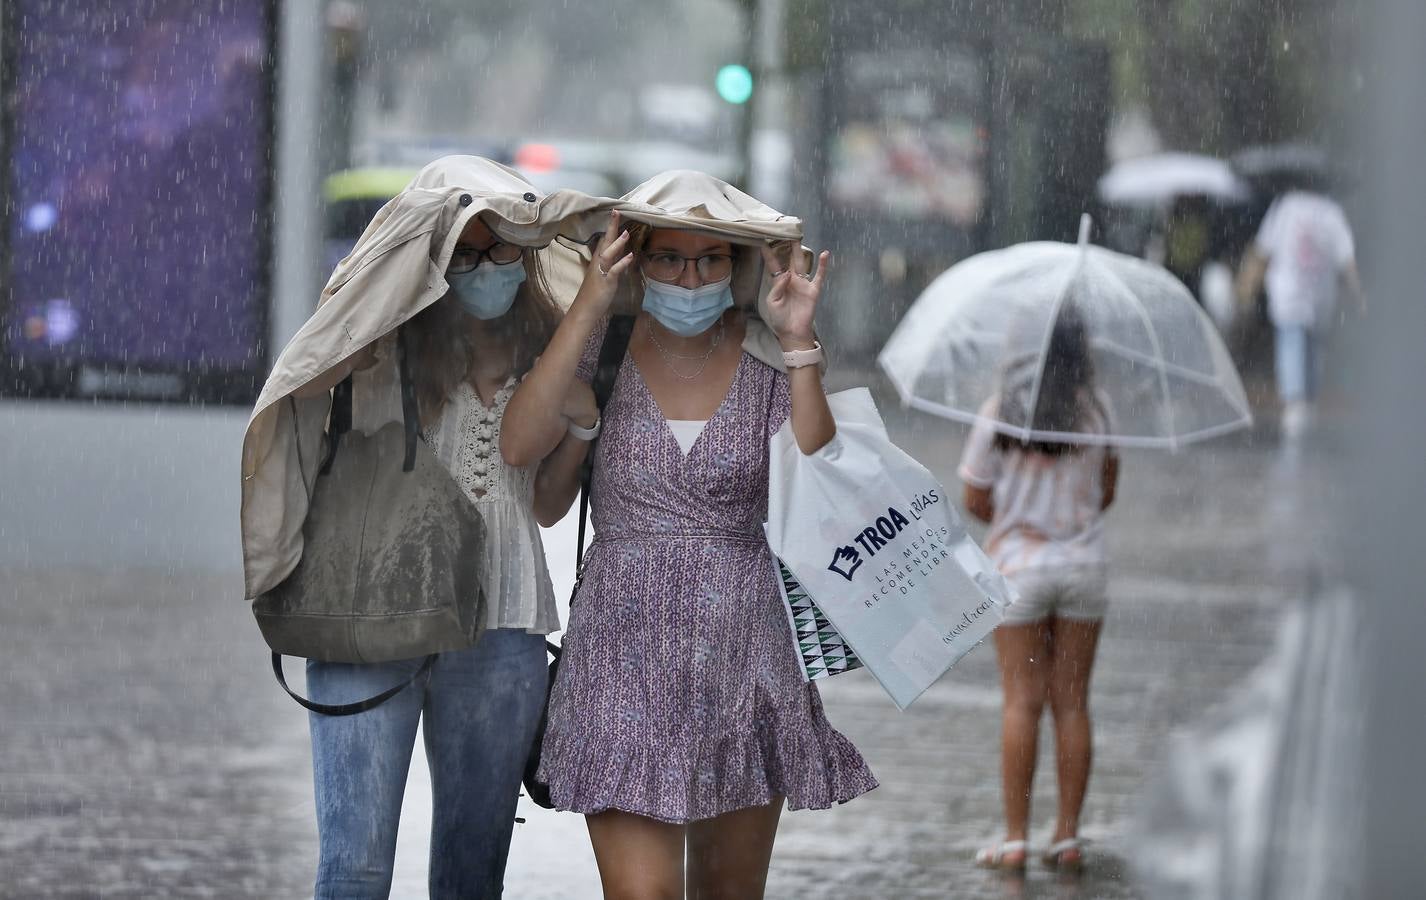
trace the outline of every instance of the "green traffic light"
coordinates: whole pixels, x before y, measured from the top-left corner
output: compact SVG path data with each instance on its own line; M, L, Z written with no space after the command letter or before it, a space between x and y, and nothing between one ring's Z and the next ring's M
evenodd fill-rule
M716 89L720 97L726 101L735 104L742 104L748 101L753 91L753 80L752 73L745 66L734 64L722 66L717 73L715 83Z

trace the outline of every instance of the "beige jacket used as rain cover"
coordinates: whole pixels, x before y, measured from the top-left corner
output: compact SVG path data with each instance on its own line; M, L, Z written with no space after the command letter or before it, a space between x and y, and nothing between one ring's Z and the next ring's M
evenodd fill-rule
M748 320L743 349L755 358L779 370L785 371L781 348L773 331L765 323L765 301L771 282L763 263L759 248L767 244L785 261L803 238L802 220L779 212L721 180L702 172L674 169L652 177L621 198L618 208L624 218L659 228L707 231L734 244L735 265L731 288L735 304L753 313ZM625 278L625 291L614 303L619 311L636 312L642 299L638 278Z
M329 397L295 398L291 393L386 335L447 293L445 270L457 240L470 218L478 215L502 241L542 248L540 261L553 285L578 284L580 258L555 237L583 244L604 228L615 201L564 189L544 195L512 169L476 156L449 156L431 163L377 213L349 255L340 262L321 294L318 308L282 351L261 392L245 434L242 455L241 528L247 598L253 598L276 586L291 573L302 555L302 534L330 403ZM390 400L390 421L401 417L394 354L379 354L377 363L354 378L356 406L363 406L363 396L374 397L380 409ZM384 424L367 403L354 424L366 431Z

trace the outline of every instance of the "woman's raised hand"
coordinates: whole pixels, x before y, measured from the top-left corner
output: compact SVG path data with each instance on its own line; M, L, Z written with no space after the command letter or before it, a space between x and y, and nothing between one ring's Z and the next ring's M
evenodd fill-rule
M772 285L767 298L768 323L786 349L807 349L812 347L815 337L813 321L827 271L830 264L830 252L824 251L819 255L816 273L812 274L809 253L799 245L792 252L786 270L771 247L763 246L762 251L764 262L772 276Z
M620 278L634 263L634 254L626 251L630 235L622 227L622 218L616 210L611 214L607 230L601 235L587 268L576 302L583 296L598 306L601 313L607 310L615 295Z

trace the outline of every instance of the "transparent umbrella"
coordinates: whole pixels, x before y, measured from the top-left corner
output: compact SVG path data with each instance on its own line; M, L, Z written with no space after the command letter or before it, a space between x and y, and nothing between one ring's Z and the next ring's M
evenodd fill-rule
M1079 243L1033 242L979 254L956 264L930 284L901 321L877 359L907 405L961 422L989 421L997 430L1022 440L1064 441L1173 449L1251 425L1252 418L1241 382L1215 327L1181 282L1159 266L1088 244L1090 220L1082 218ZM1113 427L1106 434L1089 435L1055 428L1056 416L1043 400L1055 392L1046 387L1066 374L1047 364L1053 336L1072 323L1089 348L1091 386L1107 410Z

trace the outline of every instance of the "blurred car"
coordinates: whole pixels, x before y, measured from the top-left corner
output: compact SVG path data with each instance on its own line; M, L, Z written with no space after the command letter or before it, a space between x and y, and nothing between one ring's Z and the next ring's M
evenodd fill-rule
M539 189L546 193L560 189L571 189L595 196L616 197L623 193L615 179L605 167L611 163L611 157L604 151L608 147L594 142L571 143L530 142L519 146L514 153L513 166Z
M368 140L357 147L353 155L355 167L371 167L380 166L420 168L435 159L449 155L472 155L484 157L508 165L512 163L513 143L501 139L455 135L430 134L397 138L386 137Z
M332 271L349 252L377 212L407 185L418 172L418 167L357 167L333 173L324 181L325 220L323 240L324 256L328 272Z

